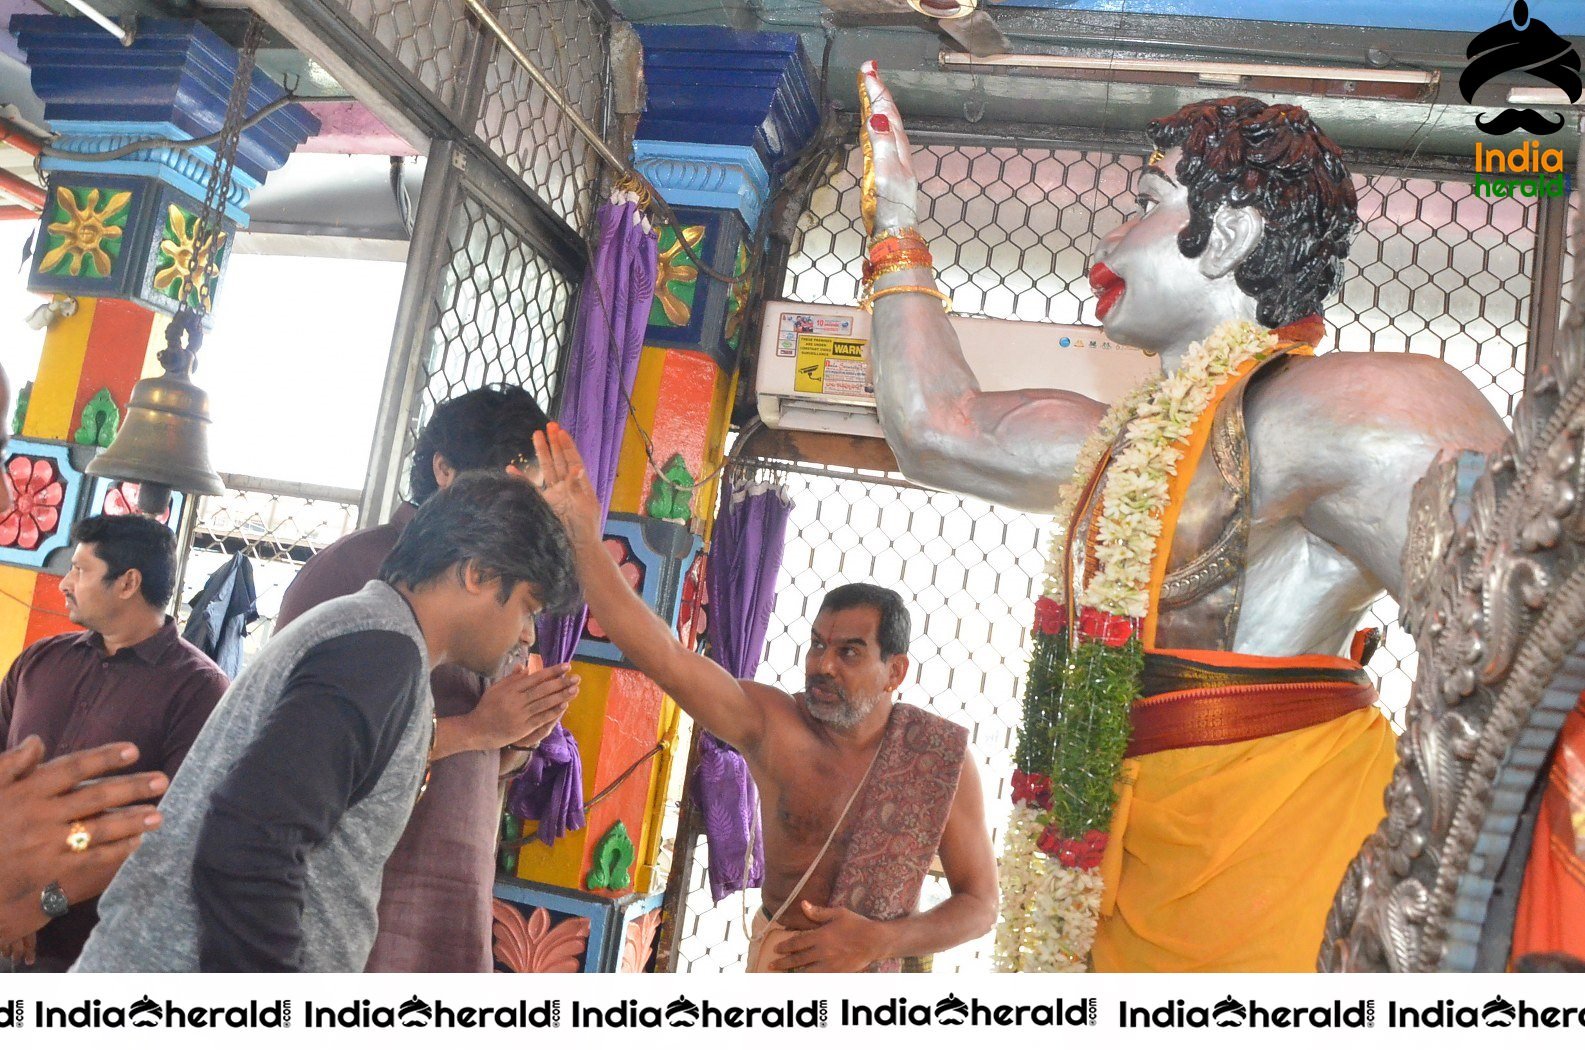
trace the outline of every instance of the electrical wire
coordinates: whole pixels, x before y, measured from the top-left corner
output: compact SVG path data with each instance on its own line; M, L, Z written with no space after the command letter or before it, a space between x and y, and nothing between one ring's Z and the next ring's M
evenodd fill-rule
M41 154L53 158L76 161L107 161L123 158L141 150L160 149L171 149L183 151L214 145L225 136L227 130L223 129L210 135L187 139L153 138L136 141L110 150L99 152L89 152L65 150L48 145L42 147ZM262 107L244 119L239 130L246 130L288 105L299 101L299 97L290 91L280 98Z

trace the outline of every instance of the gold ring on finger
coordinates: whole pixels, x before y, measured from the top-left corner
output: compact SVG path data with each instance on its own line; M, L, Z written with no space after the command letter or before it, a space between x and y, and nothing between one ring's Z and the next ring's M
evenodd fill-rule
M91 846L92 836L87 826L80 821L74 823L70 826L67 841L68 848L74 853L83 853Z

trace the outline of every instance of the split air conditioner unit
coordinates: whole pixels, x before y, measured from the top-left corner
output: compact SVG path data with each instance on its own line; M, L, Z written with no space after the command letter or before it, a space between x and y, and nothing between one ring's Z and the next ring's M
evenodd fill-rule
M772 428L881 437L866 351L872 317L858 308L771 301L765 304L757 377L757 401L761 421ZM1157 359L1108 340L1099 327L953 316L952 322L968 362L984 391L1041 388L1071 390L1107 404L1159 370Z

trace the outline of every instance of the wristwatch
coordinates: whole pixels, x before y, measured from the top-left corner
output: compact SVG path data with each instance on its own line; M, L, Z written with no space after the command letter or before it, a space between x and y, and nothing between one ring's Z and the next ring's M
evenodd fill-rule
M41 891L40 906L44 914L52 919L64 916L69 908L69 900L58 882L52 882Z

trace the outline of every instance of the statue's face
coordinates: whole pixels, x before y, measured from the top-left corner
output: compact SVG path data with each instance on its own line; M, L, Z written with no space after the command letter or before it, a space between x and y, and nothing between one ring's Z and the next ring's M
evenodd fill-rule
M1098 298L1097 314L1109 338L1145 350L1165 352L1189 339L1202 338L1230 316L1231 310L1225 290L1216 288L1203 269L1209 252L1190 260L1180 252L1177 239L1191 217L1186 192L1175 176L1182 151L1176 147L1143 171L1137 185L1136 205L1131 217L1102 240L1094 256L1090 279Z

